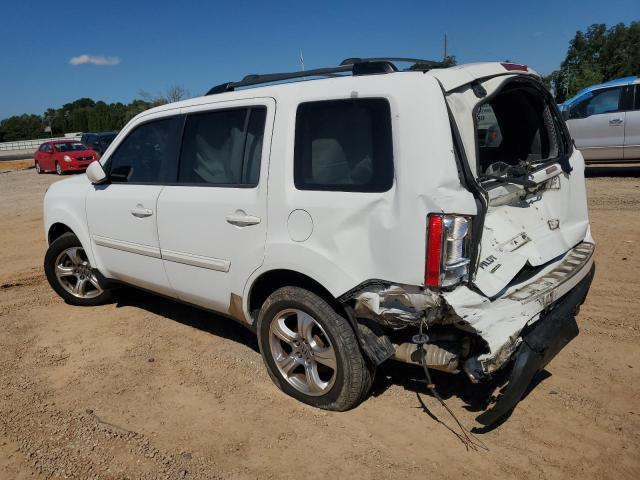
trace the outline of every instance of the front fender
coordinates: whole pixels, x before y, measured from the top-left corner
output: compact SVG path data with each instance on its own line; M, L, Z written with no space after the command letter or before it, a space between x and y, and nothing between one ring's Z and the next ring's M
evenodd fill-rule
M87 223L85 204L86 195L89 182L79 176L52 184L45 195L44 202L44 225L46 238L48 242L50 228L57 223L65 225L77 236L87 255L89 263L100 270L101 265L97 264L90 239Z

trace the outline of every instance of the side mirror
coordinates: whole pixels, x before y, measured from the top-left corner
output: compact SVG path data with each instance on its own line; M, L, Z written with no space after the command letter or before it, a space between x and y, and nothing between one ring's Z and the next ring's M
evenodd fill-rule
M99 184L103 183L107 180L107 176L100 162L98 161L92 161L88 166L86 172L87 176L92 184Z
M563 120L566 121L570 119L570 113L568 109L564 109L566 110L562 110L562 112L561 112Z

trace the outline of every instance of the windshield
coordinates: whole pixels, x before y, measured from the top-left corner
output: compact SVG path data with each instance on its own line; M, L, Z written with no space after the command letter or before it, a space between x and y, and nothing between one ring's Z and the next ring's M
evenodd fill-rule
M70 142L66 143L61 143L55 144L55 148L58 152L62 152L77 151L87 150L86 146L79 142Z
M100 141L102 145L107 146L115 139L116 135L114 134L112 135L108 135L102 136L100 137Z

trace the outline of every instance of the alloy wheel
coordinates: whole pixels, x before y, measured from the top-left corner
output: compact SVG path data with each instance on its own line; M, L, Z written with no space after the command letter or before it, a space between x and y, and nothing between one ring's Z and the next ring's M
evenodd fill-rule
M63 171L61 167L60 163L56 162L56 172L58 175L62 175Z
M40 165L37 161L35 164L35 169L38 174L42 173Z
M103 292L98 280L88 260L83 248L79 247L71 247L62 251L58 256L55 263L55 274L58 281L63 288L72 295L78 298L85 299L97 297Z
M320 324L310 315L300 309L287 309L279 312L272 320L270 326L269 340L270 352L278 370L284 379L297 390L307 395L318 396L326 394L332 387L336 379L337 367L336 352L328 336Z

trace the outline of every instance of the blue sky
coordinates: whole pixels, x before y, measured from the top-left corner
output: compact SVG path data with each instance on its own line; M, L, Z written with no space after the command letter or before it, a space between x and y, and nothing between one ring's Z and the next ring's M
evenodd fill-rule
M293 70L299 69L299 50L303 50L306 68L335 65L343 58L357 56L412 56L437 59L441 57L444 32L448 34L449 50L460 62L489 61L509 59L527 64L545 74L557 68L575 31L596 23L612 24L640 19L640 0L580 1L416 1L396 0L392 2L360 1L202 1L180 0L81 2L69 1L3 0L0 12L0 118L19 113L42 113L48 107L56 108L77 98L90 97L96 100L129 102L142 90L155 94L174 84L180 84L194 94L202 94L212 85L240 78L246 74ZM82 55L101 57L93 60L106 65L95 65Z

